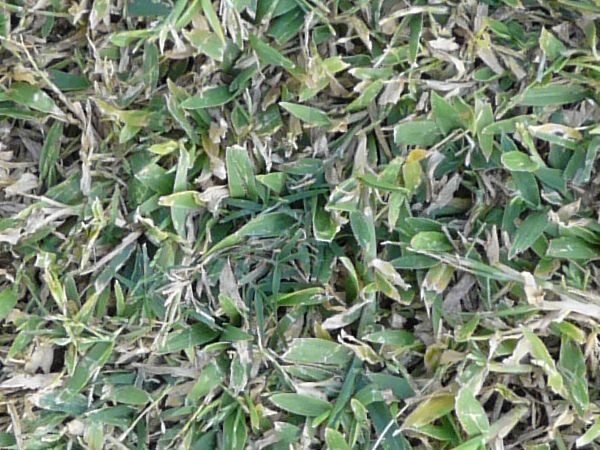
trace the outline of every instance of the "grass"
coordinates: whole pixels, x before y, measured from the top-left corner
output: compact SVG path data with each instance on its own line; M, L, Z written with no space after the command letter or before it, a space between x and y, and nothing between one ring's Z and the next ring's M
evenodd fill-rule
M598 0L372 1L350 0L101 0L74 2L0 0L0 447L24 449L295 449L368 450L522 448L530 450L600 447L599 341L600 293L599 60L597 50Z

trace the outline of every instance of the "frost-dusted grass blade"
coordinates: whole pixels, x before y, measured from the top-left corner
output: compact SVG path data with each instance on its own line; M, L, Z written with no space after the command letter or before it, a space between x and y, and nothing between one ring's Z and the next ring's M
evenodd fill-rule
M15 306L18 300L17 294L13 288L7 288L9 287L3 289L0 293L0 320L5 319L6 317Z
M305 395L297 394L278 393L271 396L269 400L279 408L297 415L312 417L316 417L328 412L331 406L329 402Z
M425 146L432 145L441 140L442 136L435 121L425 120L419 120L417 121L411 121L397 125L394 129L394 141L398 144Z
M63 116L62 112L58 107L53 99L40 88L25 82L19 82L12 85L10 90L6 94L7 99L11 100L17 104L28 107L41 112L55 114L59 116Z
M190 97L182 102L181 107L185 109L195 109L210 108L224 105L232 100L235 95L231 92L227 86L220 86L218 87L210 88L204 91L200 95Z
M280 102L280 106L282 107L291 114L306 123L317 126L327 126L331 125L331 121L326 113L316 108L303 105L286 102Z
M580 86L571 84L550 84L542 86L535 86L528 89L515 100L519 105L540 107L561 105L578 102L584 99L587 93L586 89Z
M525 220L518 228L507 257L512 258L526 250L533 245L536 241L544 232L550 224L547 211L542 211L529 215Z

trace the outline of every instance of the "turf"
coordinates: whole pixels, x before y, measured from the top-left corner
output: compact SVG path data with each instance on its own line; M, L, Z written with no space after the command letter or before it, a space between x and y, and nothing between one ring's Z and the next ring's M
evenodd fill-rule
M599 341L600 295L599 59L597 49L598 0L403 1L399 0L7 0L0 3L0 447L24 449L202 449L247 450L563 449L600 447Z

